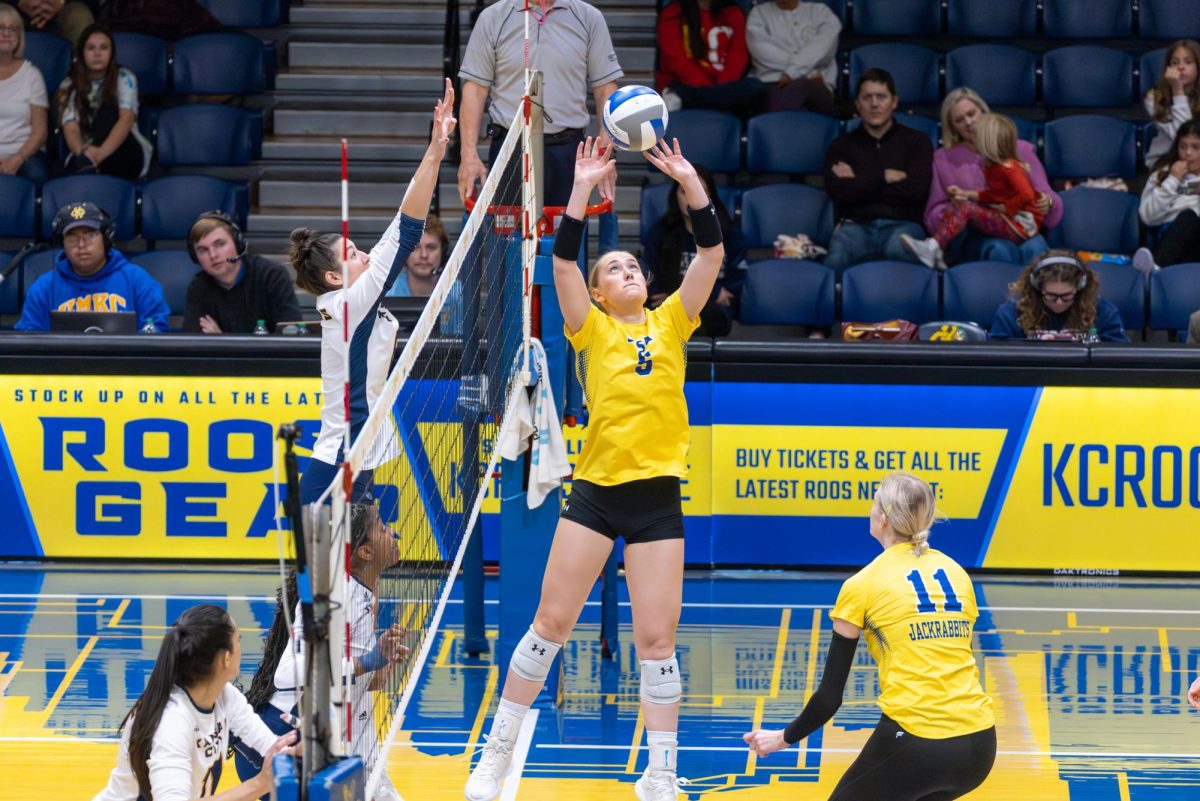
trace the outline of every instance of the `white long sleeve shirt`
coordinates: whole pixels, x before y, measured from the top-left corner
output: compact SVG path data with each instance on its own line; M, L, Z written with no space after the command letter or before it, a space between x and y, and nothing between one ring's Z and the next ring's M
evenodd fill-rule
M277 738L252 709L240 691L226 683L213 708L206 710L196 707L182 687L173 689L153 738L148 764L150 785L154 801L186 801L215 794L220 780L231 731L260 753L265 753ZM130 720L122 731L117 764L110 775L108 784L92 801L138 801L139 791L129 754Z
M1191 173L1185 174L1181 180L1168 173L1160 183L1157 179L1156 174L1152 173L1145 186L1140 200L1139 215L1146 226L1158 226L1171 222L1184 210L1191 210L1200 215L1200 175Z
M1157 160L1169 151L1179 128L1193 116L1188 97L1183 95L1177 95L1173 97L1168 116L1165 121L1160 121L1155 118L1155 105L1152 91L1147 93L1144 99L1144 107L1148 115L1154 120L1157 130L1157 135L1151 140L1145 160L1146 167L1153 167Z
M746 28L746 39L752 63L752 74L763 82L776 83L784 72L792 79L803 78L818 71L831 91L838 81L836 55L842 23L827 5L817 2L800 2L794 10L783 10L772 2L763 2L754 6L749 13Z

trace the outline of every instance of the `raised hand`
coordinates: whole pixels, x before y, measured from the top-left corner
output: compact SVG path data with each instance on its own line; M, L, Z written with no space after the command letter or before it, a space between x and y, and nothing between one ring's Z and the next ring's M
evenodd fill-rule
M653 147L643 152L646 159L657 168L680 184L684 184L688 181L697 177L695 169L682 154L677 138L672 140L673 144L673 150L665 144L664 140L655 143Z
M448 142L457 122L454 113L454 88L448 77L445 81L444 97L435 104L431 145L437 145L443 150Z
M589 191L611 174L615 173L615 163L612 159L616 148L610 147L601 152L600 138L588 137L584 142L579 144L577 148L574 177L575 186L585 186Z

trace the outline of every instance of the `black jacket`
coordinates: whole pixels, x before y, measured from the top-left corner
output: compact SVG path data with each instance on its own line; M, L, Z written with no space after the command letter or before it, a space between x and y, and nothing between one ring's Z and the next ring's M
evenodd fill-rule
M263 257L250 255L244 259L245 273L240 281L229 289L223 287L205 272L201 271L194 277L188 289L183 328L186 332L201 333L199 321L202 316L209 315L216 321L223 333L252 333L259 319L265 320L269 332L275 333L276 322L302 320L301 313L289 275L285 268Z
M835 205L837 220L847 219L862 223L880 219L912 221L923 225L923 217L932 177L932 145L927 135L894 121L890 129L877 141L862 126L835 139L826 150L824 175L826 192ZM838 178L831 169L836 162L846 162L854 171L854 178ZM907 174L904 180L889 184L884 180L885 169L901 170Z

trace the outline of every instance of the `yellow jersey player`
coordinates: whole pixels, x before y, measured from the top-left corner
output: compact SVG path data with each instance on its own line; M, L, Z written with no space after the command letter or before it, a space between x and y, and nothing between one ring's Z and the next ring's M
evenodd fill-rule
M686 342L699 323L698 316L710 294L724 258L721 229L704 184L675 141L673 149L662 142L644 154L649 161L678 183L685 192L697 250L679 289L654 310L646 310L647 283L636 257L619 250L600 256L585 281L576 262L582 237L584 209L594 186L613 173L615 162L590 139L578 147L573 190L554 245L555 285L589 409L587 440L575 469L573 488L558 523L544 575L539 606L532 625L514 651L495 718L479 761L464 789L467 801L490 801L498 795L523 718L541 689L553 661L571 631L618 535L625 538L624 560L632 610L634 640L641 668L641 700L650 755L648 767L633 788L640 801L675 801L678 712L682 689L674 639L681 609L684 547L680 479L686 476L689 427L684 388Z
M870 532L885 551L843 584L832 613L833 637L821 683L799 716L785 730L756 730L743 735L749 747L763 757L801 741L825 724L839 708L860 633L865 631L869 651L878 664L882 717L865 747L837 785L829 801L950 801L978 787L990 772L996 755L996 736L991 698L982 690L972 648L972 628L978 614L971 578L952 558L927 546L931 526L938 515L930 486L913 475L898 472L882 480L870 513Z

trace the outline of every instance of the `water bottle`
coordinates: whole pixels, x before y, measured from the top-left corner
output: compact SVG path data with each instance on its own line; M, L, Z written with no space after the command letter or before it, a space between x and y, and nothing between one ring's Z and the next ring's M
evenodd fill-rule
M1100 342L1100 340L1096 327L1091 327L1085 340L1085 344L1094 344Z
M142 326L140 329L140 333L145 334L155 334L159 333L152 317L146 317Z
M301 336L306 336L308 333L305 322L298 322L296 328L296 335Z
M257 336L264 336L269 334L265 321L262 319L258 319L253 334Z

